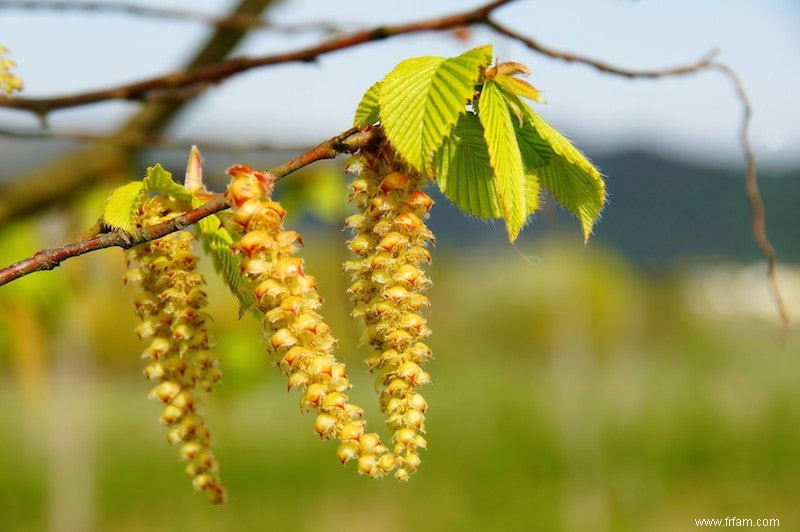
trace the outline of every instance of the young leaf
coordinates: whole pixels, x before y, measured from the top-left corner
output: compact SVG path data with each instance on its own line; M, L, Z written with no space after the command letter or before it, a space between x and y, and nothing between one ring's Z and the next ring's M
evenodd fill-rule
M482 218L498 218L502 216L497 200L493 169L489 161L488 149L483 134L483 129L477 116L469 112L460 117L451 135L446 138L434 158L434 164L437 169L436 181L443 194L459 208L466 213Z
M491 62L492 46L486 45L468 51L454 58L428 57L413 58L402 62L382 80L379 92L380 117L386 136L395 149L410 164L420 172L428 173L428 162L455 125L460 115L466 112L466 104L471 98L482 69Z
M499 205L506 223L509 240L514 241L525 222L527 213L526 199L525 170L522 157L518 143L512 114L503 91L491 80L487 79L484 83L479 105L479 117L484 129L484 134L492 167L493 167Z
M223 227L219 218L213 214L200 220L197 224L199 228L200 238L207 253L212 257L217 271L221 273L229 289L239 301L240 311L240 316L253 307L255 302L251 293L244 289L244 279L241 273L239 259L232 251L233 239L230 233ZM197 197L192 197L192 208L197 208L205 202Z
M526 172L525 190L526 206L526 211L528 215L531 215L538 211L540 207L539 196L540 198L541 184L538 175L534 172Z
M553 197L565 208L579 219L583 230L585 241L588 239L604 205L606 197L605 184L600 173L583 154L562 135L539 116L533 110L526 106L526 120L535 130L538 135L549 144L555 154L547 166L536 170L544 185Z
M355 113L354 122L354 127L362 127L373 124L379 120L379 95L381 82L377 81L365 93L362 98Z
M494 76L493 80L507 91L520 96L539 102L543 102L544 101L539 91L529 83L521 79L503 74L498 74Z
M524 122L522 123L515 123L515 130L524 165L527 171L546 166L555 155L551 147L545 140L540 137L529 123Z
M157 193L173 197L179 200L190 202L193 196L182 186L174 181L170 173L163 168L160 164L156 165L147 169L145 177L143 180L144 186L142 191L144 194Z
M134 181L115 189L108 199L103 212L103 220L106 225L131 233L135 232L137 212L141 201L140 197L144 184L142 181Z

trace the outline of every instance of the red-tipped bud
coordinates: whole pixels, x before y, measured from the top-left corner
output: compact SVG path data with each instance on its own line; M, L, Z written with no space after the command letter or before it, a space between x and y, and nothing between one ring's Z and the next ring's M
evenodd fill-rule
M239 249L249 257L261 250L267 249L273 246L274 242L271 235L267 232L262 230L253 230L245 234L240 240L237 245L238 250Z
M226 194L234 206L238 209L245 203L252 200L260 200L264 191L257 181L245 179L234 179L229 186Z
M283 231L277 234L276 240L278 245L285 248L291 246L296 243L303 247L303 240L300 234L295 231Z
M390 232L383 237L378 245L378 248L391 253L406 246L408 242L408 238L397 232Z
M373 238L365 234L359 234L348 242L348 247L355 255L362 256L370 252L376 246Z
M277 350L284 347L289 347L295 345L297 342L297 340L287 328L281 328L273 334L270 338L270 342L274 350Z
M426 212L428 212L434 203L433 199L429 196L420 190L413 190L406 199L406 203L415 207L418 207L422 209Z
M408 233L414 234L418 229L424 225L421 219L414 213L407 211L399 214L395 219L395 225Z
M284 280L288 278L302 276L303 274L303 259L298 257L283 257L276 264L273 272L276 279L280 280Z
M409 184L409 178L403 173L398 171L394 171L385 176L381 181L380 186L380 190L385 194L386 194L394 190L405 190Z
M313 357L313 352L305 347L299 346L294 346L287 351L280 360L279 365L284 369L294 368L299 363L301 368L309 360Z

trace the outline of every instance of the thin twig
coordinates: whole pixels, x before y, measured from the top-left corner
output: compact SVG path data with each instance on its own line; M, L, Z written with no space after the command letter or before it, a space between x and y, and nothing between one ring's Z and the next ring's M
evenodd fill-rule
M489 17L484 23L499 33L522 43L532 50L551 58L587 65L603 72L632 79L637 78L653 79L657 78L678 76L695 73L710 67L717 54L715 49L694 63L659 69L646 69L638 70L619 67L602 61L545 46L536 40L516 32Z
M100 90L50 98L36 98L0 97L0 107L32 112L41 117L46 117L51 111L113 100L143 100L162 99L171 92L188 87L193 87L198 91L238 74L257 67L295 62L314 62L322 55L398 35L426 31L450 29L485 22L493 11L514 0L497 0L471 11L408 24L376 27L325 41L317 45L291 52L252 58L240 57L188 71L180 71L128 84Z
M715 61L710 67L723 73L732 83L742 106L742 119L739 135L740 143L745 161L745 190L751 206L752 216L751 225L754 241L760 249L767 262L767 274L772 294L780 316L782 328L781 332L784 340L788 334L790 319L777 279L777 254L766 233L766 214L759 187L755 154L751 143L749 134L752 117L752 106L741 79L729 65Z
M320 31L328 33L340 33L345 25L323 21L292 24L279 24L257 16L242 14L235 14L220 16L194 11L150 5L152 6L120 2L64 1L50 1L28 0L16 1L0 0L0 9L71 11L77 11L99 13L112 13L162 19L184 20L197 22L220 28L247 30L265 29L287 33L295 33L303 31Z
M778 283L776 267L777 259L776 250L766 235L765 210L759 189L755 154L750 141L749 134L752 112L752 107L740 77L727 65L714 60L717 52L713 51L694 63L675 67L653 70L636 70L619 67L598 60L548 47L531 38L520 34L490 18L484 23L499 33L522 43L531 49L552 58L578 63L592 67L602 72L631 79L650 79L688 75L708 70L717 70L726 75L733 84L742 107L742 122L740 130L740 145L745 161L745 186L752 213L752 232L755 243L760 249L767 263L767 276L771 292L775 301L781 324L781 335L785 341L790 325L790 318Z
M271 143L252 141L224 141L216 139L191 138L187 139L171 138L159 135L147 135L136 132L126 132L115 135L106 134L82 130L21 130L0 128L0 136L9 138L24 139L57 140L80 142L93 142L106 143L125 148L147 148L178 149L185 150L187 146L196 145L201 147L203 152L301 152L309 149L309 144L301 145L283 145Z
M183 229L214 213L227 209L231 206L225 195L219 194L199 207L166 222L144 228L134 234L119 230L114 230L59 247L42 250L30 257L0 270L0 286L33 272L53 269L67 259L101 249L112 247L120 247L124 249L153 240ZM353 128L322 143L296 158L269 170L272 175L279 179L315 161L332 158L344 153L352 153L376 140L380 134L380 128L366 128L362 130Z

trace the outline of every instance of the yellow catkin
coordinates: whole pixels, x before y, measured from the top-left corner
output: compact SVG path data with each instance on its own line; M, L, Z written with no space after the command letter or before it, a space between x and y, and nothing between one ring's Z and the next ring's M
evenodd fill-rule
M210 391L221 378L218 356L211 351L211 339L206 326L204 279L195 269L198 258L191 252L196 238L189 231L181 231L135 247L127 252L129 267L125 280L141 288L134 301L136 312L141 320L136 333L149 344L142 355L148 362L143 374L154 383L149 396L165 404L160 420L168 427L168 442L180 446L180 457L187 462L185 471L196 490L206 492L211 502L217 504L224 503L226 495L219 476L219 465L210 449L210 435L204 419L199 412L200 401L198 390ZM147 226L164 221L180 213L182 206L171 199L159 196L146 199L141 211L140 226Z
M235 246L241 255L241 270L252 288L268 339L268 347L281 371L288 377L288 388L300 390L300 409L317 413L314 431L323 439L337 439L340 443L337 454L341 463L356 459L359 473L378 478L395 467L392 455L376 434L367 432L363 409L349 401L345 392L351 387L344 364L337 361L333 353L336 341L329 327L318 312L323 301L317 291L315 278L305 272L303 259L294 255L303 241L298 233L283 229L284 209L270 198L274 181L269 174L252 170L244 166L236 166L227 171L233 178L226 193L233 207L228 226L241 236Z
M406 480L415 472L420 462L418 451L426 446L424 421L428 404L416 388L431 381L430 376L421 366L431 357L431 349L421 340L431 332L420 312L428 306L428 300L421 292L431 284L422 268L431 258L427 246L435 240L424 222L433 203L432 199L420 189L422 178L403 164L387 143L372 150L362 150L354 159L349 169L357 173L350 187L350 200L358 212L347 219L346 224L355 233L347 245L356 258L345 263L345 269L353 275L349 293L354 305L353 316L362 318L366 326L365 340L374 351L367 361L371 371L377 374L381 389L381 406L393 435L396 479Z

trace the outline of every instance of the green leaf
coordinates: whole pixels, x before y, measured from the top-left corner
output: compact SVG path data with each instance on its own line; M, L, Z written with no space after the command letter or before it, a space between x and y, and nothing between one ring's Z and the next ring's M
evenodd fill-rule
M526 206L527 215L531 215L538 211L540 207L540 200L539 202L541 187L539 177L535 172L526 172L525 190Z
M512 115L504 93L492 80L486 80L480 97L479 117L484 129L484 135L494 173L498 202L506 224L509 240L513 242L524 224L527 216L525 174L522 156L518 143Z
M546 166L555 155L549 144L539 136L535 129L527 122L515 123L515 132L517 136L517 141L519 146L526 171Z
M428 57L413 58L402 62L382 80L379 92L380 119L387 137L394 148L407 162L419 171L427 174L430 158L439 148L456 123L460 115L466 112L466 105L473 95L475 86L483 70L491 61L492 49L489 44L468 51L454 58Z
M108 199L103 212L103 220L106 225L131 233L136 231L137 212L141 202L141 194L144 184L142 181L133 181L114 190Z
M159 163L147 169L144 180L143 194L159 193L167 196L171 196L179 200L186 201L187 203L192 201L192 195L182 186L174 181L170 173L163 168Z
M605 184L600 173L585 156L562 135L539 116L533 110L526 106L526 119L540 137L548 143L555 154L546 166L535 170L548 192L565 208L579 219L586 241L590 236L594 225L599 217L605 203L606 195Z
M436 182L444 195L464 212L482 218L498 218L502 215L497 200L493 169L490 163L487 145L483 135L483 129L477 116L469 112L460 117L451 135L446 138L434 158L434 163L437 170Z
M245 280L241 273L239 257L233 253L232 248L234 241L232 236L223 226L218 216L213 214L202 219L197 223L204 248L212 258L216 268L221 274L229 289L239 301L240 309L240 316L253 307L255 303L252 293L246 289ZM192 208L196 208L204 204L203 200L196 197L191 197Z
M365 93L362 98L355 113L354 124L355 127L362 127L373 124L379 120L379 95L381 82L377 81Z

